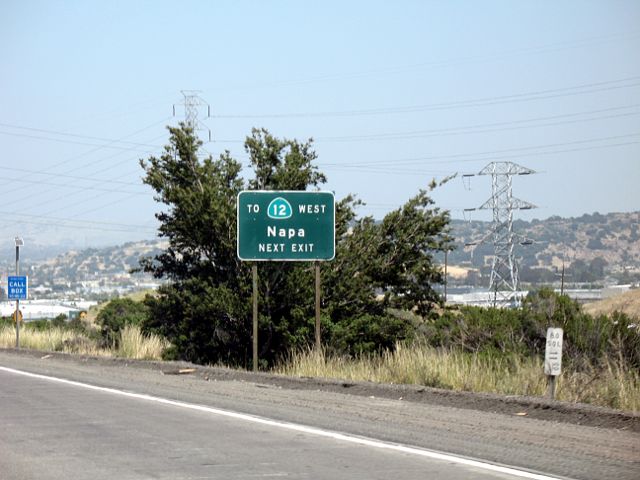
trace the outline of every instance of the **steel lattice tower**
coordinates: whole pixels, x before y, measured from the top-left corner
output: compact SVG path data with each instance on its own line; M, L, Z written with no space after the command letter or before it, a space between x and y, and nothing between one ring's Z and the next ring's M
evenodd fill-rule
M494 306L500 303L508 303L514 301L519 286L518 269L514 254L514 248L516 241L516 235L513 230L513 211L537 208L533 204L514 197L512 193L512 176L517 175L529 175L537 172L527 168L511 162L492 162L476 174L465 176L482 175L492 175L492 197L477 209L493 210L493 220L491 228L485 237L480 242L484 242L491 238L494 249L489 289L492 293ZM471 211L476 209L465 209Z
M207 118L210 118L210 107L208 103L199 96L200 91L192 90L180 90L184 98L180 105L184 106L185 116L185 124L189 127L191 127L195 134L198 130L208 130L208 138L211 142L211 133L210 129L201 123L198 118L199 112L199 107L207 107ZM175 104L172 111L175 117Z

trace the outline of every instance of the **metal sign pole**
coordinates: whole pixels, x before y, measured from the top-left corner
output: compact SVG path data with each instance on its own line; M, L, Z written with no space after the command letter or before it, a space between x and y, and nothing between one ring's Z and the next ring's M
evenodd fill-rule
M20 326L19 305L19 300L16 300L16 309L15 313L16 327L16 348L20 350Z
M252 349L253 353L253 370L254 372L258 371L258 284L257 263L254 262L252 266L253 299L253 335L252 333L253 341L253 345Z
M316 348L319 353L321 346L320 304L321 298L320 288L321 290L320 262L316 261L315 264L315 338Z
M552 375L548 375L549 396L550 400L554 400L555 396L556 382L556 376Z
M16 348L20 350L20 329L19 306L19 298L16 301L15 322L16 320ZM19 246L17 243L15 247L16 249L16 276L20 275L19 274Z

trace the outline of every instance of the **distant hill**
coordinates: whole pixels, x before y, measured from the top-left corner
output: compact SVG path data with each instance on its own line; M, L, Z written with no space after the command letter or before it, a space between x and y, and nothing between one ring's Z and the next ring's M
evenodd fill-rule
M596 302L583 305L583 309L584 311L593 315L607 314L607 315L617 311L627 314L629 316L640 320L640 289L634 289L624 293Z
M166 241L154 240L133 242L118 246L70 251L52 258L35 263L36 268L34 274L39 282L53 281L57 278L65 278L73 280L85 280L106 275L126 275L133 269L139 266L139 260L145 256L152 256L158 254L168 245Z
M527 245L518 245L516 250L522 283L547 284L558 281L564 255L566 267L566 281L574 283L602 282L613 283L631 283L640 281L640 211L630 213L586 214L576 218L563 218L555 216L545 220L514 221L514 230L520 239L528 239ZM143 283L144 274L131 275L130 271L139 265L140 257L157 255L168 246L167 240L156 240L129 242L119 246L75 250L40 260L34 260L30 251L26 251L21 263L21 271L29 274L31 287L47 287L56 293L66 289L95 292L107 284L124 286ZM490 222L453 220L452 225L456 248L448 257L451 284L484 285L487 281L493 250L490 240L473 248L464 244L481 241L491 226ZM0 258L0 271L5 274L14 272L14 256L9 253ZM445 258L439 257L436 261L443 262Z
M567 279L574 282L594 282L601 281L608 277L621 283L628 283L640 280L640 211L630 213L586 214L576 218L563 218L555 216L545 220L522 221L514 220L513 227L523 245L518 244L516 249L522 281L549 282L554 280L561 269L564 257ZM465 244L478 242L486 236L491 226L491 222L453 220L452 224L456 250L449 255L449 264L475 269L478 273L485 271L490 264L493 248L490 237L485 243L472 247L465 247Z
M157 240L148 240L128 243L118 246L74 250L42 260L34 260L28 255L23 255L20 266L21 273L29 276L30 298L85 298L100 299L144 289L152 288L158 281L143 273L132 273L133 269L139 267L140 259L147 256L155 256L164 250L168 245L167 241ZM11 274L14 270L14 263L6 260L0 264L3 274ZM2 285L0 285L0 299L3 299Z

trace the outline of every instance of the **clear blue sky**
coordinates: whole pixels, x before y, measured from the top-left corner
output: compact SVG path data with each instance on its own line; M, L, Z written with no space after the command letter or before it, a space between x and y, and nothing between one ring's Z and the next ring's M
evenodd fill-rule
M352 191L368 204L359 213L378 217L401 204L432 179L455 173L475 173L491 161L514 161L541 173L514 179L514 195L538 205L539 209L516 215L525 219L640 210L640 1L562 1L240 1L51 1L3 0L0 18L0 143L0 239L9 244L16 233L34 243L67 242L81 246L116 243L154 236L156 205L149 189L141 184L138 160L158 151L167 139L164 126L182 121L181 90L198 90L211 107L212 118L201 117L214 139L204 147L215 156L225 149L244 162L248 161L241 142L254 126L265 127L279 137L315 139L319 166L330 178L326 188L341 197ZM459 177L433 193L439 207L450 209L454 218L463 218L462 208L478 206L490 196L490 177L474 177L468 190ZM472 219L490 219L487 213L474 213Z

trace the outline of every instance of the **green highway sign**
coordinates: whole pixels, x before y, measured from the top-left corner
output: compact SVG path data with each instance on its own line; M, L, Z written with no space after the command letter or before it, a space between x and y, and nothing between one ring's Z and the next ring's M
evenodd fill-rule
M333 192L283 191L243 191L238 194L237 205L237 254L239 259L245 261L303 261L332 260L335 255L335 202Z

